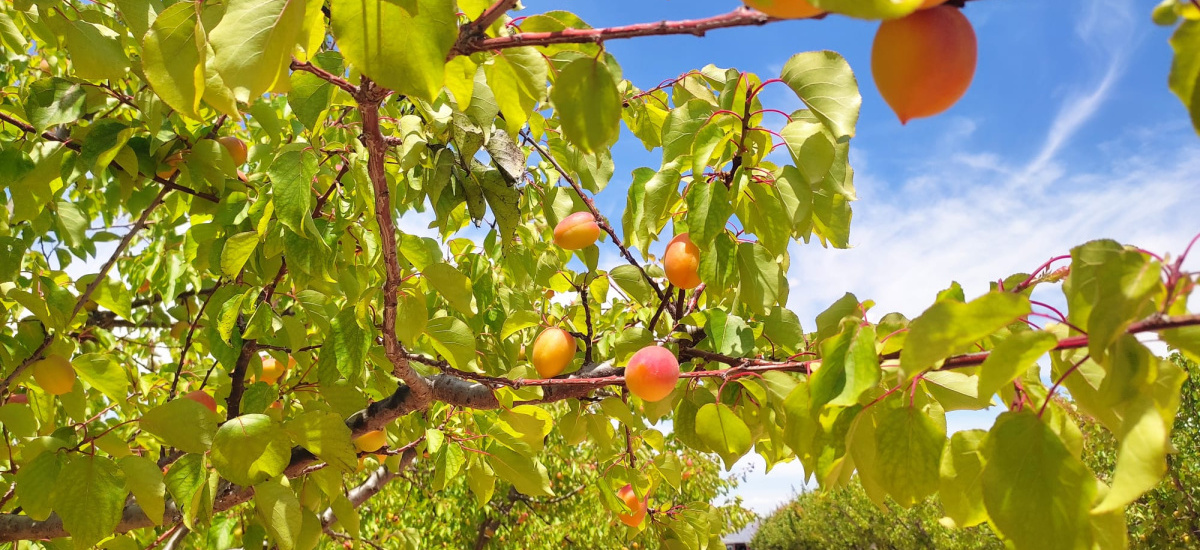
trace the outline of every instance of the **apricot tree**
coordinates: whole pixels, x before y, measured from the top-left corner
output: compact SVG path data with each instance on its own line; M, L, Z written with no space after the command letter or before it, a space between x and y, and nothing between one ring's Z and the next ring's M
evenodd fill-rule
M108 1L17 0L0 6L5 90L0 102L0 185L7 201L0 222L0 416L7 453L0 453L0 542L71 538L75 548L175 545L190 531L211 546L313 548L324 536L366 542L357 508L397 476L424 474L433 494L472 494L480 507L501 507L498 495L557 500L546 440L587 447L599 464L582 488L634 537L669 548L713 548L726 526L723 515L687 484L676 443L730 464L753 451L772 464L796 459L824 487L842 486L856 472L870 498L910 505L938 492L951 519L963 526L988 522L1017 548L1122 546L1124 507L1162 478L1183 371L1151 353L1137 336L1150 332L1193 357L1200 354L1200 317L1185 311L1197 278L1176 259L1109 241L1086 243L1032 271L997 279L989 293L969 300L957 286L940 293L922 316L874 315L870 302L846 293L806 332L788 303L789 246L793 241L847 247L855 192L849 157L861 100L849 63L833 51L798 52L775 79L709 65L641 91L624 78L605 41L777 23L769 14L890 19L877 39L896 43L878 81L901 119L937 114L964 92L974 71L974 36L957 0L765 0L705 19L593 28L565 10L511 18L517 0ZM594 203L617 169L610 152L622 124L650 150L662 149L662 165L634 169L619 229ZM1079 461L1079 429L1050 397L1063 390L1122 442L1110 486ZM1181 14L1171 86L1189 104L1194 101L1200 48L1192 3L1172 3L1155 15ZM945 411L985 408L998 398L1007 408L990 430L946 434ZM788 114L763 104L760 91L770 84L791 88L806 107ZM1061 283L1066 310L1029 298L1034 288ZM672 236L662 261L650 253L656 240ZM601 247L620 256L620 266L601 266ZM1049 354L1048 382L1036 363Z

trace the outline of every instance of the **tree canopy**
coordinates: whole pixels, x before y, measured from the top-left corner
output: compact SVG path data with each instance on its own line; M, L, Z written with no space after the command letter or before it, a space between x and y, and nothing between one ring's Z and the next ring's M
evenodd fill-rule
M874 311L872 301L847 293L805 327L788 306L789 245L848 247L855 190L851 156L862 97L848 62L833 51L797 52L775 76L705 65L644 91L626 80L604 41L777 23L787 0L759 1L710 18L594 28L567 11L513 15L517 0L243 0L176 2L159 0L18 0L0 5L3 93L0 97L0 368L4 453L0 453L0 540L117 548L175 545L191 532L197 545L309 549L330 542L376 544L382 508L358 508L398 477L431 499L469 507L474 544L486 545L515 506L563 504L577 494L591 505L574 519L605 524L602 533L665 548L720 548L720 536L747 518L710 502L723 489L705 456L729 466L753 451L771 465L796 459L823 488L844 487L855 472L870 500L910 506L936 494L957 526L988 525L1017 548L1116 548L1126 544L1125 508L1164 477L1184 371L1142 342L1151 333L1194 360L1200 358L1200 317L1186 309L1198 275L1183 270L1183 259L1107 240L1085 243L1029 272L1000 275L982 297L948 287L916 318ZM882 92L903 119L945 110L966 89L975 68L968 2L812 0L810 16L885 19L878 41L935 56L924 29L952 26L964 56L951 65L885 63L893 83L958 83L938 98L901 86ZM1200 22L1190 4L1171 1L1154 12L1162 23L1178 25L1170 86L1190 107L1200 69ZM623 127L649 151L662 150L662 165L635 168L619 224L595 206L617 169L610 151ZM1118 440L1114 471L1101 479L1081 458L1081 428L1053 397L1063 391ZM947 434L946 411L984 409L997 400L1007 409L990 429ZM805 107L786 113L762 102L766 85L792 89ZM561 546L572 534L548 526L537 545ZM387 530L415 548L423 537L414 525ZM1031 297L1034 290L1058 288L1066 309ZM601 248L620 256L617 267L600 266ZM1036 362L1049 356L1049 384ZM463 531L430 539L463 542Z

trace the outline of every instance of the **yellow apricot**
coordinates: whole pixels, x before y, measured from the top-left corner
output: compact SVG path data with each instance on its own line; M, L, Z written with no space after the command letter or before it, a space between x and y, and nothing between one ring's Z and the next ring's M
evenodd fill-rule
M542 378L551 378L561 373L574 357L577 347L575 338L565 330L555 327L551 327L542 332L534 342L532 354L532 362L536 370Z
M645 499L639 499L631 485L628 484L617 491L617 496L633 511L628 514L617 513L621 522L630 527L636 527L641 524L647 512L647 505Z
M747 5L772 17L793 19L813 17L824 12L804 0L744 0Z
M376 430L367 432L354 439L353 443L358 451L363 452L373 452L386 445L386 435L384 431L380 430Z
M263 359L261 381L265 382L269 384L274 384L285 375L287 369L295 365L295 360L289 356L289 361L287 366L283 365L273 357L268 356Z
M576 212L562 219L554 230L553 242L558 246L566 250L579 250L591 245L599 238L600 229L593 215L589 212Z
M914 118L933 116L950 108L964 95L971 83L975 71L977 55L977 43L975 33L969 21L957 7L939 6L916 12L903 18L882 23L875 37L872 54L872 71L877 88L903 124Z
M34 379L38 386L52 395L62 395L70 392L75 384L76 374L70 361L60 355L50 355L32 365L32 371Z
M165 179L169 179L176 174L178 170L178 166L184 162L184 156L182 151L177 151L162 161L168 166L159 170L156 175L160 178Z
M234 136L223 136L217 140L230 154L234 161L235 165L240 166L246 163L248 155L248 151L246 143Z
M663 258L664 270L670 283L680 289L693 289L701 283L699 275L700 253L698 248L690 239L687 233L682 233L669 242Z
M680 375L680 368L678 362L673 353L665 348L651 345L643 348L633 355L625 369L625 379L626 385L630 392L645 401L650 402L660 401L671 394Z

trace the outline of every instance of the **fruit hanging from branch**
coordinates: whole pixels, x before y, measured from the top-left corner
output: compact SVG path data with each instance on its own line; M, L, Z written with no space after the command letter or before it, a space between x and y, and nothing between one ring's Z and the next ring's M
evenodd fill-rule
M34 380L43 390L52 395L61 395L71 392L76 381L76 373L70 361L66 358L57 354L53 354L33 364L32 369Z
M680 369L678 361L673 353L668 349L658 346L648 346L635 353L630 359L625 369L625 378L627 387L631 393L647 402L656 402L664 399L671 394L680 375Z
M577 346L575 338L565 330L555 327L549 327L538 336L533 345L532 362L539 375L543 378L551 378L561 374L574 357L576 352Z
M877 32L872 49L872 73L879 92L904 124L915 118L934 116L948 110L965 94L972 81L976 67L977 41L973 27L960 9L950 6L940 6L918 11L904 18L882 22Z
M700 250L692 241L687 233L683 233L673 238L667 245L663 258L663 266L669 282L677 288L686 289L692 289L698 286L701 281L699 273L700 261Z
M565 250L579 250L594 244L599 237L600 229L593 214L589 212L576 212L562 219L554 229L554 243Z

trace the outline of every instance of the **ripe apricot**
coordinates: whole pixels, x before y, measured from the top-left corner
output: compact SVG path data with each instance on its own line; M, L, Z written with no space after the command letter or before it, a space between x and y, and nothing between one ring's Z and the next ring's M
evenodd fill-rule
M235 165L240 166L246 163L248 155L248 149L246 143L234 136L223 136L217 140L230 154L234 161Z
M926 9L940 5L946 2L948 0L925 0L922 4L919 9Z
M595 218L590 212L576 212L561 220L554 230L553 242L558 246L566 250L579 250L591 245L599 238L600 230Z
M645 499L639 499L631 485L628 484L617 491L617 496L633 511L629 514L617 513L621 522L631 527L636 527L641 524L647 512L647 505Z
M386 445L386 435L384 431L380 430L375 430L363 434L359 437L355 438L353 442L357 450L361 452L373 452Z
M76 374L69 360L61 355L50 355L32 365L32 371L34 379L38 386L52 395L62 395L70 392L75 384Z
M631 393L647 402L657 402L671 394L680 375L680 368L677 360L671 352L665 348L657 346L648 346L633 354L625 370L625 377L626 385Z
M577 347L575 339L571 334L561 328L551 327L542 332L535 341L533 345L532 358L533 365L542 378L551 378L561 373L574 357Z
M693 289L701 283L699 275L700 253L699 249L690 239L687 233L683 233L673 238L668 244L663 258L664 270L670 283L680 289Z
M903 18L882 23L875 37L872 54L872 70L877 88L903 124L914 118L933 116L950 108L964 95L971 83L975 71L977 55L977 43L975 33L968 19L956 7L938 6L916 12Z
M213 413L217 413L217 405L215 399L207 393L201 390L197 390L184 395L185 398L190 399L199 403L210 409Z
M755 9L773 17L782 18L806 18L815 16L824 12L813 6L804 0L745 0L746 4Z
M287 369L295 365L295 360L289 356L289 361L287 367L282 364L273 357L268 356L263 359L261 380L269 384L274 384L285 375Z
M17 394L10 394L6 401L6 404L28 404L28 396L22 392Z
M184 337L190 327L189 323L182 321L180 321L175 323L171 326L169 334L173 338L179 339Z
M182 151L178 151L168 156L163 162L168 166L159 170L156 175L160 178L164 179L168 179L175 175L178 170L178 166L184 162L184 156Z

